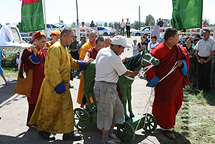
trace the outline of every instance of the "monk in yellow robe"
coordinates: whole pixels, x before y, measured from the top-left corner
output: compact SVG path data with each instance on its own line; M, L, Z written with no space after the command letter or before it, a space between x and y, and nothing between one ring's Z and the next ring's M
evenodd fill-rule
M53 31L51 35L52 40L47 42L46 43L46 47L49 48L57 41L60 39L61 32L57 29Z
M81 135L74 134L74 118L73 105L68 83L70 79L70 70L72 69L81 70L85 69L86 65L93 59L85 60L87 61L74 60L71 56L66 46L71 44L72 40L74 34L71 28L65 27L61 34L60 40L54 43L48 50L46 56L47 54L45 65L45 77L41 86L40 92L37 104L33 114L29 122L29 124L33 125L37 125L37 129L39 130L38 135L42 138L48 140L55 140L55 137L50 137L52 133L58 134L59 133L63 133L63 140L81 140Z
M95 45L95 41L97 37L97 33L94 31L92 31L89 35L88 37L89 39L90 40L83 45L82 46L80 50L80 53L79 60L84 60L84 58L86 54L87 50L89 50L89 49L94 47ZM82 71L80 80L78 94L77 99L77 103L82 105L81 106L82 107L85 105L83 104L82 104L82 100L84 93L83 88L84 90L84 77L83 73L85 72ZM92 98L91 97L91 102L93 102Z

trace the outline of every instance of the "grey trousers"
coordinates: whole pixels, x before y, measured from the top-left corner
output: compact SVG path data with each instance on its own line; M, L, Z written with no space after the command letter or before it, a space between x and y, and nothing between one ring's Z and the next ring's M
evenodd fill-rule
M95 95L98 101L97 110L97 128L101 130L108 130L110 129L112 124L123 124L124 120L124 111L123 106L120 100L116 88L117 90L117 88L116 84L112 83L100 82L95 82L94 89Z

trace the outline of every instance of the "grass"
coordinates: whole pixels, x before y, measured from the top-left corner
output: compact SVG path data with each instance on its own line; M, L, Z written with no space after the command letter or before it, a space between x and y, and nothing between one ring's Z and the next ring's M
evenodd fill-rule
M18 70L15 69L17 68L3 68L4 73L3 73L7 80L7 78L13 78L18 76Z
M175 131L177 132L176 135L181 135L184 137L179 137L179 141L183 142L184 144L183 139L187 139L189 141L185 143L188 143L198 144L211 143L215 143L215 106L214 108L215 102L215 93L214 89L210 94L205 93L202 91L199 92L195 90L191 91L190 92L188 86L184 88L184 98L183 103L181 109L180 109L176 119Z

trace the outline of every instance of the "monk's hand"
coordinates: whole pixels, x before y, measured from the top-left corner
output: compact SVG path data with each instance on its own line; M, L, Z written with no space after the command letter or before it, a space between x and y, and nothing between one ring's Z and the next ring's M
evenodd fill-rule
M177 67L180 67L178 68L182 67L183 63L181 60L178 60Z
M138 70L134 70L133 73L133 75L134 77L139 74L139 71Z
M36 57L37 53L37 50L35 45L31 45L30 48Z
M129 58L130 57L126 57L123 59L122 60L123 63L127 61Z
M91 63L91 61L95 60L91 58L87 58L89 59L85 60L87 66L89 63Z

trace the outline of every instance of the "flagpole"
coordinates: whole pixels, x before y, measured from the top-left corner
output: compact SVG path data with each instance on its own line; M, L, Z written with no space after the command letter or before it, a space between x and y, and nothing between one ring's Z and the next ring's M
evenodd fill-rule
M77 21L76 34L78 40L80 41L80 30L78 16L78 4L77 0L76 1L76 7L77 17Z
M47 28L46 15L45 2L45 0L43 0L43 6L44 16L45 28L45 33L47 37Z

